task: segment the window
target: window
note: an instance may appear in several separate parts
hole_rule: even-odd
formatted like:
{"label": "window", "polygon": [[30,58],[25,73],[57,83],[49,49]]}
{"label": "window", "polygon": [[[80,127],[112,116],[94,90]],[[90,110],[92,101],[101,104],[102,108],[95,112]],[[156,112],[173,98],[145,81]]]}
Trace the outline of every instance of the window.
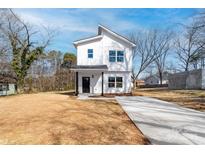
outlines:
{"label": "window", "polygon": [[123,81],[122,77],[116,77],[116,87],[118,88],[122,88],[122,85]]}
{"label": "window", "polygon": [[6,85],[6,90],[9,91],[9,84]]}
{"label": "window", "polygon": [[88,49],[88,58],[93,58],[93,49]]}
{"label": "window", "polygon": [[115,61],[120,62],[124,62],[124,51],[120,51],[110,50],[109,53],[109,62],[117,62]]}
{"label": "window", "polygon": [[117,62],[124,62],[124,51],[117,51]]}
{"label": "window", "polygon": [[110,50],[109,53],[109,62],[115,62],[116,60],[116,51],[114,50]]}
{"label": "window", "polygon": [[9,89],[9,84],[3,85],[5,84],[2,85],[1,83],[0,87],[0,91],[8,91]]}
{"label": "window", "polygon": [[110,88],[115,87],[115,77],[109,77],[108,80],[108,87]]}
{"label": "window", "polygon": [[123,86],[123,78],[121,77],[108,77],[108,87],[111,88],[116,88],[114,87],[118,88],[122,88]]}

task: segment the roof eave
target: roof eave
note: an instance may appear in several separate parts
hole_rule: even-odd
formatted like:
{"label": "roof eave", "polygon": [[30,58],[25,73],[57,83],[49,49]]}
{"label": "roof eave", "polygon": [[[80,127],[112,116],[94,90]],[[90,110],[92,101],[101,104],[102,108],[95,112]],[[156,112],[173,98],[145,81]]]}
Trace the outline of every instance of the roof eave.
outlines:
{"label": "roof eave", "polygon": [[87,42],[95,40],[102,39],[103,36],[102,35],[98,35],[93,37],[92,37],[84,39],[83,39],[76,41],[73,42],[73,43],[76,48],[78,44],[86,43]]}
{"label": "roof eave", "polygon": [[77,71],[108,71],[108,69],[94,69],[80,68],[73,68],[69,69],[76,72]]}
{"label": "roof eave", "polygon": [[111,30],[104,26],[99,24],[98,27],[98,35],[101,35],[102,33],[101,29],[103,29],[109,32],[116,37],[117,37],[123,40],[129,44],[133,47],[136,47],[136,43],[135,45],[134,43],[123,36],[122,36],[119,34]]}

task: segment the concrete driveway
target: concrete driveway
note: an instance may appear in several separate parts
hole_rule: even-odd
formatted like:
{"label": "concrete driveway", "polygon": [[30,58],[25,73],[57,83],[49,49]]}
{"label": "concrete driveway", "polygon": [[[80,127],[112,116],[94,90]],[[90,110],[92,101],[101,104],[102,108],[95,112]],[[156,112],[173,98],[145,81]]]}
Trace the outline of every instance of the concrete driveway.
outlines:
{"label": "concrete driveway", "polygon": [[202,112],[182,107],[172,103],[151,98],[145,97],[129,96],[121,97],[116,97],[117,100],[122,107],[129,116],[146,137],[150,140],[151,144],[180,144],[205,144],[205,112]]}

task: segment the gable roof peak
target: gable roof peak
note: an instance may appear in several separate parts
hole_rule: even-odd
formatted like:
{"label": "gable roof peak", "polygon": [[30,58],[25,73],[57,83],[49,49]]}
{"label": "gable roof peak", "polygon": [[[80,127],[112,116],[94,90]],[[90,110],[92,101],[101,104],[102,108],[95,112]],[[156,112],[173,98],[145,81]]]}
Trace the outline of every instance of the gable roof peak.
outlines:
{"label": "gable roof peak", "polygon": [[103,30],[107,32],[117,38],[121,40],[122,40],[127,43],[133,47],[137,46],[134,44],[136,43],[134,43],[127,38],[115,32],[104,26],[100,24],[98,26],[98,35],[96,36],[91,37],[78,40],[74,41],[73,43],[76,48],[78,44],[83,43],[90,41],[101,39],[102,39],[103,35],[102,37],[102,32]]}
{"label": "gable roof peak", "polygon": [[136,45],[136,44],[132,42],[132,41],[125,37],[113,31],[107,27],[101,24],[99,24],[98,27],[98,35],[102,35],[102,30],[106,31],[107,32],[120,39],[126,42],[132,46],[133,47],[137,46]]}

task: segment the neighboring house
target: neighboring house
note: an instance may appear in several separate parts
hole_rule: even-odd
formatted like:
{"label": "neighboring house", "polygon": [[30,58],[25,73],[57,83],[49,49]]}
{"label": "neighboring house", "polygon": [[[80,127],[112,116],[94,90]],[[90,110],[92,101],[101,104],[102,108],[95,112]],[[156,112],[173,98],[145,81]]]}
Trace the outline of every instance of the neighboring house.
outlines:
{"label": "neighboring house", "polygon": [[180,72],[171,74],[169,76],[169,88],[172,89],[205,89],[205,51],[201,51],[191,58],[190,63],[189,71]]}
{"label": "neighboring house", "polygon": [[149,76],[144,79],[145,83],[145,85],[154,85],[159,84],[159,78],[155,75],[151,75]]}
{"label": "neighboring house", "polygon": [[3,96],[15,94],[17,89],[16,85],[17,79],[13,70],[12,69],[11,65],[10,65],[9,61],[5,60],[6,61],[2,61],[2,59],[0,59],[0,96]]}
{"label": "neighboring house", "polygon": [[16,84],[16,78],[11,74],[5,73],[1,73],[0,76],[0,96],[3,96],[15,94],[17,89]]}
{"label": "neighboring house", "polygon": [[[158,75],[156,74],[152,75],[151,75],[147,77],[144,79],[145,85],[156,85],[160,84],[160,79]],[[164,72],[163,75],[162,84],[168,84],[168,72]]]}
{"label": "neighboring house", "polygon": [[132,88],[131,76],[132,64],[132,53],[133,49],[136,45],[132,42],[126,38],[120,35],[101,25],[98,25],[98,32],[97,36],[87,38],[79,40],[74,42],[74,46],[76,47],[77,51],[77,66],[72,69],[76,72],[76,94],[81,93],[101,94],[108,93],[130,93]]}
{"label": "neighboring house", "polygon": [[135,81],[136,87],[143,86],[145,85],[145,81],[143,80],[137,80]]}
{"label": "neighboring house", "polygon": [[205,69],[196,69],[194,70],[182,72],[171,74],[169,76],[169,89],[205,89]]}

